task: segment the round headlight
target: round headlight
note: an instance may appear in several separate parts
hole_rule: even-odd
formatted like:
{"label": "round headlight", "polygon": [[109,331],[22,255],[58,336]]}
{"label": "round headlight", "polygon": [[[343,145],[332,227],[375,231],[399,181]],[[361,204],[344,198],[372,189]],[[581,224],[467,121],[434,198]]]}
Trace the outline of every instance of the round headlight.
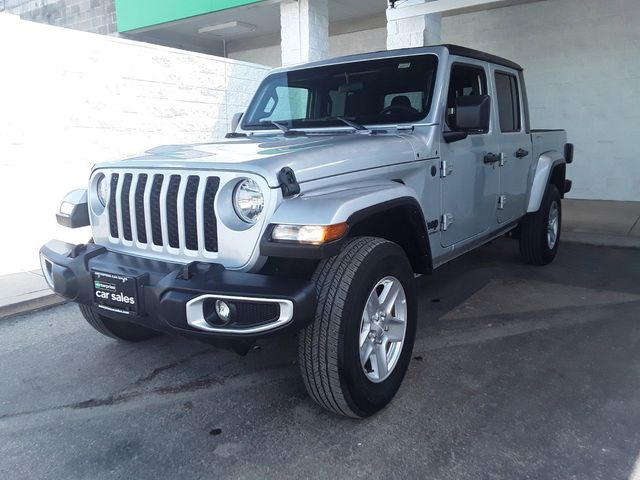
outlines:
{"label": "round headlight", "polygon": [[264,207],[264,198],[259,186],[256,182],[250,179],[244,179],[236,185],[233,195],[233,202],[234,208],[238,216],[245,222],[255,224]]}
{"label": "round headlight", "polygon": [[97,196],[100,202],[103,206],[107,206],[108,197],[108,193],[109,187],[107,179],[105,175],[101,175],[96,184]]}

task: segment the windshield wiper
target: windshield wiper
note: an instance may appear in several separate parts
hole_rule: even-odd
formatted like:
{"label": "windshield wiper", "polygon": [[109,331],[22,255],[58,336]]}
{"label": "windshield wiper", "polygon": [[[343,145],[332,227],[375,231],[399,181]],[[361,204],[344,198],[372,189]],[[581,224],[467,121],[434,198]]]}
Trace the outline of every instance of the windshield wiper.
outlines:
{"label": "windshield wiper", "polygon": [[339,121],[353,128],[355,132],[359,132],[371,134],[374,134],[382,132],[381,130],[373,130],[361,124],[341,116],[331,116],[317,119],[313,119],[313,121],[319,121],[328,122]]}
{"label": "windshield wiper", "polygon": [[340,116],[335,116],[337,117],[333,117],[326,119],[329,120],[338,120],[355,129],[355,130],[362,131],[366,131],[371,130],[366,127],[356,122],[352,121]]}
{"label": "windshield wiper", "polygon": [[290,128],[285,125],[275,121],[270,121],[270,122],[284,133],[286,134],[290,132],[291,131]]}
{"label": "windshield wiper", "polygon": [[285,125],[276,121],[271,120],[270,122],[280,130],[282,131],[285,136],[290,136],[305,135],[305,133],[301,131],[293,130],[288,127]]}

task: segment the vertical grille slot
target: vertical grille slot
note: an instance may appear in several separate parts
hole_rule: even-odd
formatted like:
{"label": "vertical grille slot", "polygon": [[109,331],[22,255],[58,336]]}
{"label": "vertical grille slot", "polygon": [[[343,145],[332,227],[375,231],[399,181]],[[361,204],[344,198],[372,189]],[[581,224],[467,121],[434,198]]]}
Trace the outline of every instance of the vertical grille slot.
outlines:
{"label": "vertical grille slot", "polygon": [[147,174],[139,174],[135,192],[135,202],[136,222],[138,241],[142,243],[147,243],[146,225],[146,221],[144,209],[144,194],[147,181]]}
{"label": "vertical grille slot", "polygon": [[204,209],[203,207],[204,218],[205,250],[212,252],[218,252],[217,224],[214,208],[214,204],[217,191],[219,187],[219,177],[208,177],[207,180],[204,197]]}
{"label": "vertical grille slot", "polygon": [[119,174],[115,173],[111,176],[110,186],[109,205],[108,209],[109,211],[109,217],[110,233],[112,238],[118,238],[117,208],[116,201],[116,192],[119,178]]}
{"label": "vertical grille slot", "polygon": [[154,175],[150,197],[151,209],[151,216],[152,236],[153,244],[160,246],[162,245],[161,211],[160,197],[164,176],[161,174]]}
{"label": "vertical grille slot", "polygon": [[185,240],[186,248],[190,250],[198,250],[197,223],[197,193],[200,180],[198,176],[192,175],[188,177],[184,198],[184,211],[185,233]]}
{"label": "vertical grille slot", "polygon": [[180,175],[171,175],[168,188],[166,201],[167,221],[168,235],[169,245],[173,248],[179,248],[178,215],[178,208],[177,204],[179,187],[181,178]]}
{"label": "vertical grille slot", "polygon": [[130,173],[124,174],[122,191],[121,195],[122,215],[123,236],[125,240],[131,241],[133,239],[132,235],[131,218],[131,211],[129,199],[130,192],[132,180],[133,175]]}

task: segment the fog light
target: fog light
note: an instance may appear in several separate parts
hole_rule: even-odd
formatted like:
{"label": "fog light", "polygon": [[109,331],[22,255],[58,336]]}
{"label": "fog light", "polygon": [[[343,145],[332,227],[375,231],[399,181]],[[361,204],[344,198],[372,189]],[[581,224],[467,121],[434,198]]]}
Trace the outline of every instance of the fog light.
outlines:
{"label": "fog light", "polygon": [[216,300],[215,305],[215,309],[218,316],[224,323],[228,323],[230,319],[231,315],[231,309],[229,305],[224,301],[220,300]]}

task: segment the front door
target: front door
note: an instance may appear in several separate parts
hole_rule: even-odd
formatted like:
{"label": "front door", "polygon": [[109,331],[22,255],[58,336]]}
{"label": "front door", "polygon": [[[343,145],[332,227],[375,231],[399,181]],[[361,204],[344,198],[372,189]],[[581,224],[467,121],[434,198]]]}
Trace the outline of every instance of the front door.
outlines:
{"label": "front door", "polygon": [[496,129],[500,131],[499,140],[500,149],[503,154],[503,160],[500,169],[500,191],[498,201],[497,219],[499,223],[505,223],[519,218],[525,214],[530,170],[533,154],[531,150],[531,137],[524,129],[521,87],[519,83],[519,76],[516,71],[497,66],[492,69],[495,91],[496,105],[498,121]]}
{"label": "front door", "polygon": [[[441,148],[441,156],[444,168],[441,169],[442,191],[441,245],[446,247],[459,243],[488,231],[496,225],[496,200],[499,188],[499,163],[485,163],[485,155],[490,154],[499,155],[499,145],[493,132],[495,128],[493,117],[488,131],[471,131],[466,139],[448,144],[442,141]],[[483,95],[488,94],[487,81],[487,65],[483,62],[465,59],[461,62],[454,61],[451,70],[448,92],[447,105],[443,126],[445,130],[455,130],[455,99],[460,96]]]}

